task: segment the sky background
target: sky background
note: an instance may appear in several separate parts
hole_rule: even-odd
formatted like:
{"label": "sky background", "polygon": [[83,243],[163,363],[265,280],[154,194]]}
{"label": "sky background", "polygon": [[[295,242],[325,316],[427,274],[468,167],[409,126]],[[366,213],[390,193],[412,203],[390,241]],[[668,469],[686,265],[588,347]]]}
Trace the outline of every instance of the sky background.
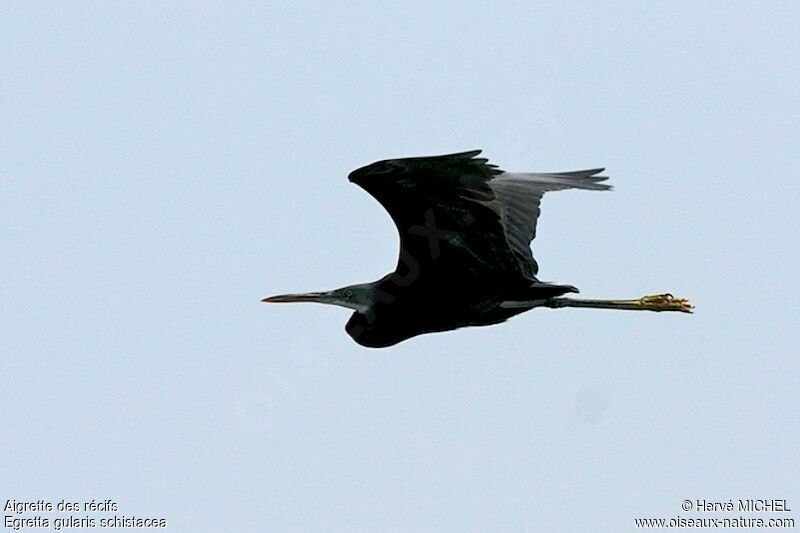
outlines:
{"label": "sky background", "polygon": [[[800,5],[793,2],[342,3],[4,2],[0,5],[0,352],[0,499],[116,500],[121,515],[167,518],[171,531],[633,531],[635,517],[739,516],[681,510],[683,499],[785,498],[800,523],[800,289],[798,285],[800,168]],[[345,178],[350,170],[379,159],[477,149],[506,170],[545,172],[606,166],[614,192],[558,192],[545,197],[534,250],[543,280],[576,285],[585,297],[632,297],[667,291],[693,299],[695,315],[536,309],[501,325],[423,336],[381,351],[361,348],[342,331],[350,311],[321,305],[263,305],[259,299],[277,293],[328,289],[378,279],[394,268],[398,244],[394,227],[380,205]]]}

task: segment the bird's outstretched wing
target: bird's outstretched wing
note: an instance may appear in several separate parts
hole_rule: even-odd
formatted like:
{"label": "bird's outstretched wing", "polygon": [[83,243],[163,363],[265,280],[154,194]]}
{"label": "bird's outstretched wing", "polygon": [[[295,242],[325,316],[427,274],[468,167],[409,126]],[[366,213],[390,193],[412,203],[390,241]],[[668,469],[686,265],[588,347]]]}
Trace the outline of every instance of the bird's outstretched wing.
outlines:
{"label": "bird's outstretched wing", "polygon": [[515,277],[523,282],[535,282],[538,268],[530,249],[530,242],[535,236],[541,198],[545,192],[571,188],[605,190],[611,187],[598,183],[608,178],[596,175],[604,169],[559,173],[507,173],[479,157],[480,150],[438,156],[383,160],[353,171],[348,180],[359,185],[379,201],[390,214],[400,234],[400,255],[397,272],[411,280],[416,276],[434,272],[446,280],[449,276],[458,280],[502,278],[506,283]]}

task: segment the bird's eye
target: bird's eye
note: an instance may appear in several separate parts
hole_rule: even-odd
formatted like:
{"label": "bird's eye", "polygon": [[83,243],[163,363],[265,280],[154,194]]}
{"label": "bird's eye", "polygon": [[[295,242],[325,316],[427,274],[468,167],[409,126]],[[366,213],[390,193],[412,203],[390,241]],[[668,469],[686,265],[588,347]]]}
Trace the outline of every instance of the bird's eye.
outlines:
{"label": "bird's eye", "polygon": [[345,291],[345,296],[348,297],[352,297],[353,293],[352,290],[349,289]]}

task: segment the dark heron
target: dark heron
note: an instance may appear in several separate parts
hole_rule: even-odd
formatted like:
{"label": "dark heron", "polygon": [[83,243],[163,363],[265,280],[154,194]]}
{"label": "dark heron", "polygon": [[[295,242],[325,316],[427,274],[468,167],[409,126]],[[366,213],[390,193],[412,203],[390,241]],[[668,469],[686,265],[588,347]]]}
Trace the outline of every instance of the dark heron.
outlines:
{"label": "dark heron", "polygon": [[396,270],[375,282],[349,286],[330,291],[267,297],[263,302],[313,302],[337,305],[355,310],[345,329],[357,343],[369,347],[386,347],[420,334],[445,331],[463,327],[496,324],[536,307],[580,307],[635,310],[692,312],[692,305],[685,299],[666,294],[652,295],[633,300],[584,300],[560,297],[565,294],[579,292],[575,287],[543,282],[536,278],[538,267],[529,246],[535,235],[541,200],[545,192],[569,189],[609,190],[602,168],[570,172],[546,173],[506,173],[479,156],[480,150],[447,155],[383,160],[353,171],[348,178],[378,200],[390,214],[400,234],[400,253]]}

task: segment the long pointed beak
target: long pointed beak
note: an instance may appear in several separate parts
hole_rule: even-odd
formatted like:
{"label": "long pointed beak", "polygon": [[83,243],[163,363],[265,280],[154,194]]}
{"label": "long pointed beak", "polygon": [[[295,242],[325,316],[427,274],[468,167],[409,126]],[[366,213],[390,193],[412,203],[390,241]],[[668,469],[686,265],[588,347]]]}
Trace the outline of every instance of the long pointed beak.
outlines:
{"label": "long pointed beak", "polygon": [[262,299],[261,302],[272,303],[306,302],[328,303],[328,294],[324,292],[312,292],[310,293],[294,294],[278,295]]}

